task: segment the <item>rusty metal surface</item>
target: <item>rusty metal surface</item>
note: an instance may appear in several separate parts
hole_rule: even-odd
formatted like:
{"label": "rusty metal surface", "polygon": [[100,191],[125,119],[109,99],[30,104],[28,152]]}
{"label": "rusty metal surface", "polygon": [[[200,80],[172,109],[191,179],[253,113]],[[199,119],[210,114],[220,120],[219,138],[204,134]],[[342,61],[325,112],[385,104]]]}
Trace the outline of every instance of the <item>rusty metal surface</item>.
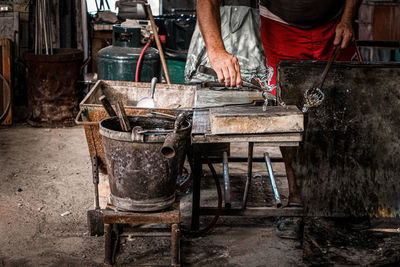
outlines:
{"label": "rusty metal surface", "polygon": [[54,49],[54,55],[36,55],[31,53],[25,54],[27,82],[28,106],[31,113],[28,122],[34,126],[43,126],[74,125],[73,119],[78,110],[78,104],[81,96],[81,92],[78,81],[81,75],[80,70],[83,59],[83,51],[76,49]]}
{"label": "rusty metal surface", "polygon": [[[107,81],[99,80],[96,84],[85,98],[80,104],[80,108],[82,112],[83,122],[90,155],[92,156],[98,154],[100,170],[103,174],[107,174],[101,136],[99,132],[99,128],[98,123],[102,120],[109,117],[103,107],[99,98],[104,94],[113,106],[118,99],[123,101],[127,115],[135,116],[148,114],[148,109],[144,108],[137,108],[133,105],[142,98],[149,95],[150,87],[150,83],[138,83],[118,81]],[[157,99],[164,98],[164,102],[156,100],[156,108],[150,110],[157,112],[171,115],[175,115],[185,109],[191,109],[195,102],[195,98],[196,86],[173,85],[157,84],[157,88],[155,96],[157,96],[157,92],[161,93]],[[167,98],[169,103],[164,103]]]}
{"label": "rusty metal surface", "polygon": [[[105,158],[109,175],[111,194],[110,199],[112,204],[121,210],[142,211],[155,211],[164,209],[172,205],[175,200],[175,194],[176,180],[179,172],[178,167],[185,154],[186,143],[191,130],[190,123],[186,121],[184,127],[175,133],[179,137],[178,142],[179,150],[176,157],[168,159],[162,155],[161,150],[166,134],[154,134],[144,135],[142,141],[137,140],[132,141],[132,132],[122,132],[120,124],[116,116],[105,120],[100,123],[100,132],[102,136]],[[144,129],[151,129],[172,130],[174,127],[174,121],[169,118],[136,116],[137,117],[129,117],[130,124],[135,127],[141,126]]]}
{"label": "rusty metal surface", "polygon": [[[392,217],[400,215],[400,166],[398,162],[400,153],[400,115],[399,111],[400,99],[400,64],[388,64],[341,62],[333,64],[325,82],[325,101],[318,107],[310,110],[307,116],[303,142],[293,153],[293,167],[298,181],[302,186],[302,195],[306,213],[310,216],[365,216]],[[303,105],[303,93],[319,76],[325,62],[297,61],[281,61],[278,67],[278,81],[281,92],[277,91],[287,104]]]}
{"label": "rusty metal surface", "polygon": [[280,133],[301,132],[304,130],[303,121],[303,115],[296,106],[289,106],[285,107],[279,106],[271,106],[265,111],[263,111],[263,107],[259,106],[229,106],[231,107],[215,108],[210,109],[210,126],[211,134],[215,135],[222,134],[238,134],[271,133],[269,134]]}

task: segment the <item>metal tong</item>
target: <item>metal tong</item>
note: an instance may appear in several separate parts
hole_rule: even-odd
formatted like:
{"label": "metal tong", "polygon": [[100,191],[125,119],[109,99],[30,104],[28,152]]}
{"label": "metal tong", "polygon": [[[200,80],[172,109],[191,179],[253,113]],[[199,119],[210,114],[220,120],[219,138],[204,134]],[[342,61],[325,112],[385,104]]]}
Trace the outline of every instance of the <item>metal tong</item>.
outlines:
{"label": "metal tong", "polygon": [[312,107],[316,107],[320,105],[324,99],[325,97],[324,93],[322,92],[322,88],[328,72],[340,48],[339,44],[335,49],[328,62],[320,78],[318,86],[308,89],[304,92],[304,96],[305,102],[303,106],[302,112],[305,113]]}
{"label": "metal tong", "polygon": [[[198,70],[201,73],[209,75],[215,77],[217,77],[217,73],[211,68],[201,65]],[[242,81],[242,85],[249,88],[254,89],[261,91],[265,91],[264,90],[260,85],[245,81]],[[202,87],[226,87],[225,84],[226,83],[212,82],[204,82],[200,85],[202,85]]]}
{"label": "metal tong", "polygon": [[[271,99],[275,99],[275,97],[268,88],[263,87],[260,83],[260,79],[256,80],[257,75],[254,75],[250,82],[246,81],[242,81],[243,86],[248,88],[257,90],[262,92],[262,96],[264,100],[263,109],[265,111],[266,111],[268,104],[268,100]],[[213,76],[213,77],[217,77],[217,73],[211,68],[201,65],[198,70],[201,74],[202,73]],[[225,83],[213,82],[204,82],[200,84],[203,87],[226,87]]]}

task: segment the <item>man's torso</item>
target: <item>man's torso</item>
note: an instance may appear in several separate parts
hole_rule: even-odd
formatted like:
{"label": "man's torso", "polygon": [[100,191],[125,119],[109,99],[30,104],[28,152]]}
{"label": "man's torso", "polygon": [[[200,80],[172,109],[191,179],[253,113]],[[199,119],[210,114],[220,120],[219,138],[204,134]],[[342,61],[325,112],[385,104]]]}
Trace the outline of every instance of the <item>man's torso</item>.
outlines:
{"label": "man's torso", "polygon": [[277,20],[302,29],[310,29],[328,22],[338,17],[343,11],[345,3],[345,0],[260,0],[260,14],[271,19]]}

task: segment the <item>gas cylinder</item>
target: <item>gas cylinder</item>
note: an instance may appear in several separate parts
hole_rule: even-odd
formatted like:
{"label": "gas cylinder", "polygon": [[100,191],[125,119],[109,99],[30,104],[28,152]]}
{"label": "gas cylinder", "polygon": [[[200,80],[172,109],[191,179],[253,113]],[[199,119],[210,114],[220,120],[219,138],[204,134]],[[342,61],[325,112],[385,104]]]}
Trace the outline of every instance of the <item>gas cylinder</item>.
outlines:
{"label": "gas cylinder", "polygon": [[[139,57],[144,47],[141,43],[141,27],[123,27],[119,25],[113,25],[113,45],[101,49],[98,53],[98,78],[104,80],[135,81],[136,69]],[[153,77],[160,77],[160,59],[158,50],[152,47],[148,47],[141,61],[139,79],[140,82],[150,82]]]}

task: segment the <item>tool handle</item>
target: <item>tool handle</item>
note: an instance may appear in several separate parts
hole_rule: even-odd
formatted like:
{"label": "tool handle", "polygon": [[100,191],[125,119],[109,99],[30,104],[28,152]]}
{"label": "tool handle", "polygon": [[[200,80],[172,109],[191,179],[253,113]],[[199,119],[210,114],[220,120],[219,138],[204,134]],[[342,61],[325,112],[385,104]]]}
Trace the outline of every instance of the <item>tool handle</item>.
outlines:
{"label": "tool handle", "polygon": [[337,45],[326,66],[320,78],[319,88],[321,91],[327,74],[336,56],[340,49],[340,45]]}
{"label": "tool handle", "polygon": [[153,98],[154,98],[155,88],[158,80],[157,77],[153,77],[151,81],[150,93],[150,97]]}
{"label": "tool handle", "polygon": [[117,116],[116,113],[110,103],[105,95],[103,95],[99,97],[99,99],[101,102],[104,108],[110,117]]}
{"label": "tool handle", "polygon": [[129,120],[125,112],[125,110],[122,102],[120,101],[118,101],[116,105],[117,110],[117,114],[120,122],[122,131],[129,132],[133,129],[131,127],[129,121]]}
{"label": "tool handle", "polygon": [[160,57],[167,84],[171,84],[170,78],[166,62],[164,54],[160,40],[157,30],[157,29],[151,9],[150,5],[146,4],[146,7],[147,11],[151,24],[157,47],[158,51],[159,49]]}

